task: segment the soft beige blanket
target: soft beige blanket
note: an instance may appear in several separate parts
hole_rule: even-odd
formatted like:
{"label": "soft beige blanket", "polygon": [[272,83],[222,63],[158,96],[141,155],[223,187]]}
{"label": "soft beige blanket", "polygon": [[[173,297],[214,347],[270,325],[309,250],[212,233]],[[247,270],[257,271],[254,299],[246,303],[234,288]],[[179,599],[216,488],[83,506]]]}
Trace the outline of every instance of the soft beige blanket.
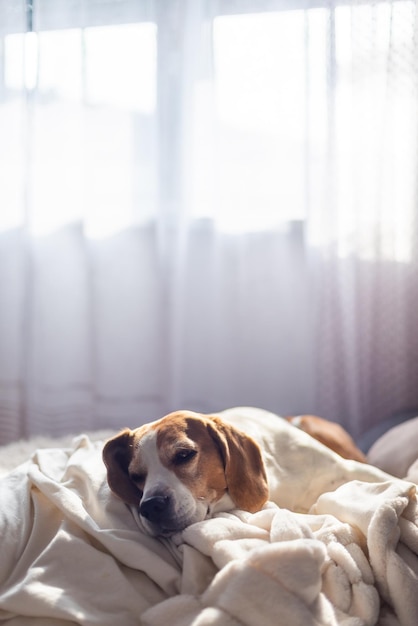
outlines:
{"label": "soft beige blanket", "polygon": [[[260,420],[261,443],[266,447],[266,462],[273,485],[272,496],[276,500],[254,515],[239,510],[192,526],[171,540],[158,540],[142,534],[134,512],[108,492],[101,456],[102,443],[93,443],[86,437],[79,437],[69,449],[43,449],[0,481],[0,623],[15,626],[121,625],[168,626],[240,625],[269,626],[347,625],[416,626],[418,622],[418,524],[415,485],[391,478],[375,469],[345,461],[274,415],[249,411],[248,418]],[[281,461],[272,459],[279,448]],[[263,430],[266,420],[275,426]],[[232,419],[245,419],[242,411]]]}

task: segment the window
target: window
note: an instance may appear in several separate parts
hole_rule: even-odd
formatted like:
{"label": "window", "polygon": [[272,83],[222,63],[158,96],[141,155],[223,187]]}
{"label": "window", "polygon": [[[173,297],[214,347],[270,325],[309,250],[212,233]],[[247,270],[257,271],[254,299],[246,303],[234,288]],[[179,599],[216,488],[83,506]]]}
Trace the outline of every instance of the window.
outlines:
{"label": "window", "polygon": [[155,214],[156,183],[155,159],[156,65],[156,24],[146,23],[122,25],[10,34],[4,37],[4,98],[0,105],[0,124],[4,140],[0,153],[0,166],[3,172],[10,172],[10,176],[1,178],[0,203],[5,208],[0,215],[0,229],[10,228],[22,224],[25,208],[29,210],[31,232],[35,234],[45,234],[65,224],[82,219],[88,236],[104,236],[139,221],[145,221]]}
{"label": "window", "polygon": [[[407,141],[415,126],[416,91],[414,1],[408,0],[326,6],[319,0],[306,10],[306,3],[281,0],[241,0],[190,4],[183,2],[164,4],[164,10],[154,1],[84,2],[83,21],[61,16],[62,3],[34,3],[36,32],[22,33],[17,26],[3,32],[0,114],[0,169],[8,175],[2,177],[0,228],[10,228],[30,216],[32,232],[41,234],[82,217],[87,234],[101,237],[125,227],[150,221],[161,212],[175,220],[181,210],[194,220],[215,223],[218,228],[232,231],[266,229],[294,220],[302,220],[325,203],[326,187],[331,180],[336,201],[346,208],[340,229],[350,231],[358,215],[349,207],[363,203],[362,220],[375,222],[377,205],[386,207],[384,228],[393,229],[393,202],[404,209],[396,224],[407,232],[413,208],[414,144]],[[382,124],[390,131],[385,145],[380,145]],[[310,232],[318,242],[322,238],[321,227]],[[383,153],[384,174],[375,166]]]}
{"label": "window", "polygon": [[[324,128],[324,107],[326,100],[327,41],[326,36],[327,14],[325,10],[293,11],[226,16],[216,18],[213,23],[213,44],[214,82],[201,80],[196,93],[196,113],[194,133],[195,179],[193,210],[195,215],[214,217],[221,228],[234,231],[266,229],[285,221],[302,219],[306,216],[307,150],[309,115],[315,114],[318,122],[311,150],[318,149],[318,127]],[[213,105],[213,114],[208,109],[208,101]]]}

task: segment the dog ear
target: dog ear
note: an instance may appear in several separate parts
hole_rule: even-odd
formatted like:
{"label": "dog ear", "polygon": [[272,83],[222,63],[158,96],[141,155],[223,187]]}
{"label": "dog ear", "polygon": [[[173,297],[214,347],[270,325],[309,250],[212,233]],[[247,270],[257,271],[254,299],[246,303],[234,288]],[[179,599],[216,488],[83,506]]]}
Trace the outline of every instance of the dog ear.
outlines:
{"label": "dog ear", "polygon": [[129,504],[138,505],[142,496],[142,493],[131,480],[129,476],[128,468],[133,455],[133,434],[130,429],[126,429],[108,441],[107,441],[103,449],[103,460],[107,470],[107,478],[110,489],[120,498],[125,502]]}
{"label": "dog ear", "polygon": [[225,470],[225,476],[229,495],[238,508],[251,512],[259,511],[267,500],[269,495],[266,473],[259,445],[248,435],[223,421],[218,417],[212,416],[208,425],[209,432],[220,450],[223,459]]}

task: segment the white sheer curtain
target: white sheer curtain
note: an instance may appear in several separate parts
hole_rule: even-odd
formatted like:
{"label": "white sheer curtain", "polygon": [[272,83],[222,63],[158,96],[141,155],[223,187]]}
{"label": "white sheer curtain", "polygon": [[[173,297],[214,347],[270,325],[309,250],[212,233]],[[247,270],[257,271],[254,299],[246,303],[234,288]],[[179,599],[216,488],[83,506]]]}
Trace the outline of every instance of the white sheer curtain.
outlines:
{"label": "white sheer curtain", "polygon": [[396,411],[418,405],[418,359],[416,253],[417,90],[416,5],[411,1],[360,3],[186,0],[36,2],[6,1],[1,4],[0,185],[0,442],[26,435],[141,424],[179,407],[211,411],[238,404],[258,405],[285,414],[311,411],[342,422],[355,436]]}
{"label": "white sheer curtain", "polygon": [[313,170],[310,188],[311,217],[308,221],[309,242],[318,263],[317,272],[318,298],[320,309],[318,320],[318,368],[317,407],[325,416],[340,415],[348,428],[356,433],[392,414],[416,409],[418,382],[417,283],[417,147],[417,6],[415,2],[393,1],[340,6],[330,13],[330,57],[325,149],[326,157],[318,171]]}

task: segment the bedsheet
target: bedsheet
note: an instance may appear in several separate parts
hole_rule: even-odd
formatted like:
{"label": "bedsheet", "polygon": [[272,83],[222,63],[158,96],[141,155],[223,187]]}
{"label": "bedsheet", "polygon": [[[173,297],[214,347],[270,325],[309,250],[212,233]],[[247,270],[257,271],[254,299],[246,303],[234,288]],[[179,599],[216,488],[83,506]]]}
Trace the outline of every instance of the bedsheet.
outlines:
{"label": "bedsheet", "polygon": [[[12,626],[124,625],[169,626],[287,625],[414,626],[418,623],[418,520],[415,484],[378,474],[364,481],[364,469],[359,468],[359,481],[351,464],[349,482],[334,485],[332,475],[307,513],[296,512],[270,501],[259,513],[251,514],[236,510],[193,525],[171,539],[157,539],[143,534],[135,512],[109,493],[101,454],[102,444],[81,435],[70,448],[40,450],[0,481],[0,623]],[[293,442],[288,455],[307,439],[297,429],[287,431]],[[323,457],[329,464],[329,452],[315,445],[317,470]],[[300,483],[305,484],[313,463],[300,467]],[[343,470],[346,462],[338,457],[337,463]],[[298,484],[293,475],[291,488]]]}

